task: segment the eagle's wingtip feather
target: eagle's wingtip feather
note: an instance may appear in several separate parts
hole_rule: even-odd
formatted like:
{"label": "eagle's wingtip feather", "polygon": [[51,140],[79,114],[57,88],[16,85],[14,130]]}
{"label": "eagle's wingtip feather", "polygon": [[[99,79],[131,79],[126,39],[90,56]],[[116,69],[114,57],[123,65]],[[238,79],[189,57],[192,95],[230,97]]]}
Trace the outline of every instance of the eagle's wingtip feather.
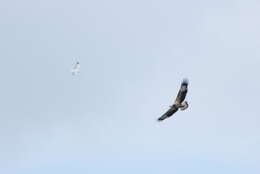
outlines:
{"label": "eagle's wingtip feather", "polygon": [[182,85],[188,85],[189,83],[189,82],[188,78],[184,78],[182,81]]}

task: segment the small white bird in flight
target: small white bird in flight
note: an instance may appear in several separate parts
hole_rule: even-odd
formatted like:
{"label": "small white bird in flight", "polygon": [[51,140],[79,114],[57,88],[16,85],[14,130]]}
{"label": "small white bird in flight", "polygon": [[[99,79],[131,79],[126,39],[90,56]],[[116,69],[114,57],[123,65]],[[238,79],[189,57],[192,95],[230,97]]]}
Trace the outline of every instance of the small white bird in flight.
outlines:
{"label": "small white bird in flight", "polygon": [[80,71],[80,66],[79,62],[76,62],[76,64],[74,64],[71,70],[72,75],[78,75]]}

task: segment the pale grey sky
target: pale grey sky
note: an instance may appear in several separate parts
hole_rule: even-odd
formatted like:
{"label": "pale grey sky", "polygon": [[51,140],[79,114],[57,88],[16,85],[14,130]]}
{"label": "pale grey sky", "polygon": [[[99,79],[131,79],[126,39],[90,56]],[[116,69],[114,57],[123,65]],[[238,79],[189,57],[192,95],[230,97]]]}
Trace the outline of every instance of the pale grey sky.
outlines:
{"label": "pale grey sky", "polygon": [[[128,1],[110,0],[85,1],[81,0],[70,1],[52,0],[39,1],[23,0],[0,1],[0,37],[1,57],[0,118],[0,172],[7,174],[57,174],[84,173],[99,174],[104,173],[119,174],[123,173],[186,174],[195,173],[202,174],[259,173],[260,146],[260,113],[258,104],[260,84],[259,76],[260,72],[260,2],[256,0],[182,1],[163,0],[159,1],[137,0]],[[187,100],[190,105],[188,109],[161,123],[156,122],[157,118],[163,114],[174,100],[183,77],[188,77],[190,82]],[[71,65],[77,61],[81,63],[81,72],[79,76],[72,76],[70,72]]]}

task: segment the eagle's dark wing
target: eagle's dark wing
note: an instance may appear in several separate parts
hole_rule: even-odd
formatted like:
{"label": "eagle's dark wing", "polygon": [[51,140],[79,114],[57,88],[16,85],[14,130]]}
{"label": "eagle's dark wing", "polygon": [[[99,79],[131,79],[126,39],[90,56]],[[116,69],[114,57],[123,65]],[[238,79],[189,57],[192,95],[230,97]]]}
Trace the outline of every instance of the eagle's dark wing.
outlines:
{"label": "eagle's dark wing", "polygon": [[186,79],[185,78],[182,82],[180,89],[176,98],[175,103],[182,103],[185,99],[186,95],[188,91],[188,80]]}
{"label": "eagle's dark wing", "polygon": [[176,105],[172,105],[174,106],[170,106],[172,107],[164,114],[159,118],[158,117],[158,121],[161,121],[171,116],[176,112],[178,111],[178,107]]}

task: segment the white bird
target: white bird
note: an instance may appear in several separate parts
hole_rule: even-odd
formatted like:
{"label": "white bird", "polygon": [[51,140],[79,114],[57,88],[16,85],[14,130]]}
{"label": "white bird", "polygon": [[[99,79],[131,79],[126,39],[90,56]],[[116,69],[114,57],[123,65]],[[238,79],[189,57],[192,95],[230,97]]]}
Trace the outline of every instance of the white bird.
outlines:
{"label": "white bird", "polygon": [[76,62],[76,64],[74,64],[71,70],[72,75],[78,75],[80,71],[80,66],[79,62]]}

